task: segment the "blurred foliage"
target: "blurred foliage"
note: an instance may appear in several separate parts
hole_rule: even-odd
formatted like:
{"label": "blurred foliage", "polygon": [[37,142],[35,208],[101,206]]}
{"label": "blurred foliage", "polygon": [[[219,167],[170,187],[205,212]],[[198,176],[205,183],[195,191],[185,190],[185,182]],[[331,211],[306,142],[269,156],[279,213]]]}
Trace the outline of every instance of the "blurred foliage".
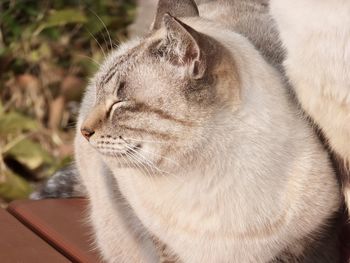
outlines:
{"label": "blurred foliage", "polygon": [[124,0],[4,0],[0,2],[0,202],[9,201],[19,198],[25,198],[32,190],[36,183],[47,177],[59,168],[71,161],[73,129],[79,101],[88,79],[95,71],[107,52],[127,37],[127,27],[133,20],[135,9],[135,2]]}

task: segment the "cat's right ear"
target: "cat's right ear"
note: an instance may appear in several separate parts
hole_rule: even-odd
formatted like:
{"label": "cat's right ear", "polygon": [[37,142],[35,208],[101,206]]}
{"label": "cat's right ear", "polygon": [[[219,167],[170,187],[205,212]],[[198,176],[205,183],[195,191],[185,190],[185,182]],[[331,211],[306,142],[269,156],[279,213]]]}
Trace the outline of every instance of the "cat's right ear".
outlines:
{"label": "cat's right ear", "polygon": [[156,30],[160,28],[162,26],[163,20],[164,15],[167,13],[174,17],[192,17],[199,16],[199,12],[196,3],[192,0],[159,0],[157,7],[156,14],[155,18],[151,26],[151,30]]}
{"label": "cat's right ear", "polygon": [[166,57],[167,61],[175,66],[185,68],[186,70],[192,78],[197,79],[202,78],[206,71],[206,53],[203,47],[204,47],[207,41],[204,41],[205,36],[195,30],[178,19],[166,13],[163,18],[162,22],[166,32],[166,36],[164,38],[156,48],[155,54]]}

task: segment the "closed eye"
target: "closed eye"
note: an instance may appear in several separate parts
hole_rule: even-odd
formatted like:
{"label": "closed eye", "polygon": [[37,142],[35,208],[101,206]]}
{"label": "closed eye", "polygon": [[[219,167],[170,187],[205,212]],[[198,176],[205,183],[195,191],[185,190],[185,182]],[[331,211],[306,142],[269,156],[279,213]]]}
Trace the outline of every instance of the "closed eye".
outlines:
{"label": "closed eye", "polygon": [[117,104],[123,102],[120,100],[116,100],[118,101],[114,101],[109,107],[106,113],[107,118],[109,118],[109,117],[114,109],[113,109]]}
{"label": "closed eye", "polygon": [[119,100],[117,101],[116,101],[112,104],[107,113],[107,117],[110,118],[112,116],[113,116],[115,110],[122,107],[129,105],[129,101],[125,100]]}

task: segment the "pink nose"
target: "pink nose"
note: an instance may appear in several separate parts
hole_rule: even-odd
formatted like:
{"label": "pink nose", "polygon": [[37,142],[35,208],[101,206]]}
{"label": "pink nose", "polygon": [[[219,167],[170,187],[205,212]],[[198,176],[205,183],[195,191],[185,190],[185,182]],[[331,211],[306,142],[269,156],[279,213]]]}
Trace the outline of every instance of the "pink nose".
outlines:
{"label": "pink nose", "polygon": [[89,141],[89,140],[91,137],[91,136],[96,132],[88,128],[84,127],[82,127],[81,130],[82,135]]}

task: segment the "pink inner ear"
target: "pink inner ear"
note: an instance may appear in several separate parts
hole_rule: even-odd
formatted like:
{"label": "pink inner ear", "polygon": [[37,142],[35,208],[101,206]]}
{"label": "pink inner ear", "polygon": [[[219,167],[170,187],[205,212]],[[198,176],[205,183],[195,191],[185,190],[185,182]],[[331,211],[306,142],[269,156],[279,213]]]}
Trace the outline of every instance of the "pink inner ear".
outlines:
{"label": "pink inner ear", "polygon": [[199,57],[199,55],[198,48],[191,43],[190,43],[187,48],[186,51],[185,56],[185,60],[184,58],[185,63],[186,63],[190,62]]}
{"label": "pink inner ear", "polygon": [[193,67],[192,71],[194,76],[198,76],[199,74],[199,65],[200,67],[199,62],[200,61],[196,60],[193,65]]}
{"label": "pink inner ear", "polygon": [[163,21],[168,32],[168,35],[171,41],[176,41],[179,49],[178,49],[176,54],[182,63],[189,63],[195,59],[199,57],[200,53],[199,47],[196,39],[197,33],[196,31],[176,18],[169,14],[165,14],[163,20]]}
{"label": "pink inner ear", "polygon": [[167,37],[169,45],[168,47],[170,52],[168,53],[169,57],[169,61],[176,65],[190,67],[192,77],[197,79],[203,77],[205,71],[206,65],[204,57],[201,53],[199,42],[201,39],[201,35],[196,31],[192,28],[184,23],[180,20],[174,17],[167,13],[163,18],[163,22],[167,31]]}

